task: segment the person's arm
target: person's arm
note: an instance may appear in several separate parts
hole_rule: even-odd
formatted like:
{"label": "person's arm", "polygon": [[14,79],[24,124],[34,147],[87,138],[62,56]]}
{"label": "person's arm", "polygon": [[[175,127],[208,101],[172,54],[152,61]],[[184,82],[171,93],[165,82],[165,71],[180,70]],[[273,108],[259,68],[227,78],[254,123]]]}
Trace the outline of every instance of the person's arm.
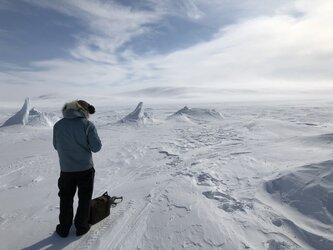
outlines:
{"label": "person's arm", "polygon": [[53,145],[55,149],[56,150],[57,150],[56,143],[55,129],[55,126],[53,129]]}
{"label": "person's arm", "polygon": [[102,144],[97,132],[97,131],[93,123],[89,122],[88,131],[87,130],[88,143],[91,151],[95,153],[99,151],[102,147]]}

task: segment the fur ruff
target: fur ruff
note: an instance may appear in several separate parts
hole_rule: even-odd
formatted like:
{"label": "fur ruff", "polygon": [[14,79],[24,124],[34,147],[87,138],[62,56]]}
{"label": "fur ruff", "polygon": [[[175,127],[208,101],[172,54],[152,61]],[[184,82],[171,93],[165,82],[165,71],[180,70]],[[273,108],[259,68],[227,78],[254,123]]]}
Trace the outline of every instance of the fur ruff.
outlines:
{"label": "fur ruff", "polygon": [[65,104],[62,110],[63,114],[65,110],[67,110],[71,109],[80,111],[84,114],[87,119],[89,118],[89,112],[82,107],[78,102],[77,100],[75,101],[73,101]]}

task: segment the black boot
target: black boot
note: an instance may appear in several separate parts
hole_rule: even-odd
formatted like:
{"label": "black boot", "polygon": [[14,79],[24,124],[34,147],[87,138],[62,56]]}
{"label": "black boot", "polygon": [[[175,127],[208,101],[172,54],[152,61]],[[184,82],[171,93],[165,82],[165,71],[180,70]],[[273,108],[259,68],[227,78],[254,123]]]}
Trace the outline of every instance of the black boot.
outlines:
{"label": "black boot", "polygon": [[70,229],[71,228],[64,228],[60,226],[62,225],[58,224],[56,227],[56,231],[59,236],[64,238],[68,236]]}

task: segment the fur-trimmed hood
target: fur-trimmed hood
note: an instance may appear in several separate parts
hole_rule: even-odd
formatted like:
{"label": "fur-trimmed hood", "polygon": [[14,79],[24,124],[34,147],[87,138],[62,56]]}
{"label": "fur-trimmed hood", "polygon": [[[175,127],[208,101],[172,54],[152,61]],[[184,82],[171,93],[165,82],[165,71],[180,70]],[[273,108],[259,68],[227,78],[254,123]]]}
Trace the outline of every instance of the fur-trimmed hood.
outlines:
{"label": "fur-trimmed hood", "polygon": [[69,118],[84,117],[88,119],[89,117],[89,112],[80,105],[77,100],[75,101],[69,102],[65,104],[62,110],[62,111],[64,118]]}

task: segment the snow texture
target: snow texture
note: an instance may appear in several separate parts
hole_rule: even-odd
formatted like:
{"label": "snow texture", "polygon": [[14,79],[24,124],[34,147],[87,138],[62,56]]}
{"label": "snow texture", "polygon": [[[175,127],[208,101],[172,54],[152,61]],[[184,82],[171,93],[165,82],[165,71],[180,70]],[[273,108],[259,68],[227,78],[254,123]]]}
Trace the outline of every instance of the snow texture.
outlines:
{"label": "snow texture", "polygon": [[187,122],[204,121],[220,120],[224,117],[218,112],[214,109],[193,108],[188,108],[186,105],[185,107],[179,110],[170,116],[169,115],[168,119]]}
{"label": "snow texture", "polygon": [[151,115],[147,112],[144,111],[143,106],[143,102],[140,102],[135,109],[135,110],[120,120],[120,123],[125,123],[134,124],[132,123],[139,124],[143,124],[147,123],[148,120],[151,120]]}
{"label": "snow texture", "polygon": [[24,125],[28,123],[29,112],[30,108],[30,99],[28,98],[26,98],[24,104],[21,109],[21,110],[4,122],[2,126],[9,126],[19,124]]}
{"label": "snow texture", "polygon": [[32,126],[52,127],[60,118],[54,114],[53,113],[49,113],[38,111],[38,110],[34,108],[29,111],[28,123],[26,124]]}
{"label": "snow texture", "polygon": [[[58,222],[59,204],[57,181],[59,174],[58,157],[52,145],[52,126],[6,126],[0,128],[0,201],[0,249],[125,249],[204,249],[267,249],[271,250],[312,249],[333,250],[333,181],[332,160],[333,102],[322,102],[290,104],[283,103],[248,105],[234,103],[182,109],[175,113],[176,106],[152,106],[149,110],[160,123],[147,123],[143,126],[119,126],[118,122],[122,116],[125,123],[138,124],[149,118],[144,114],[142,102],[132,113],[127,116],[129,106],[113,108],[109,106],[97,107],[96,113],[89,118],[95,123],[103,144],[102,150],[93,156],[96,170],[94,198],[108,191],[109,195],[124,196],[124,201],[111,210],[111,216],[96,225],[84,236],[76,238],[73,226],[67,239],[59,238],[54,232]],[[46,115],[57,111],[59,107],[55,107],[46,113],[25,106],[19,120],[29,112],[30,123],[42,124]],[[8,110],[0,110],[0,119],[5,120]],[[186,117],[189,122],[180,121],[175,117]]]}
{"label": "snow texture", "polygon": [[41,127],[53,127],[53,126],[60,118],[56,115],[52,113],[41,112],[34,108],[30,109],[30,99],[28,98],[27,97],[23,106],[20,111],[19,111],[13,116],[3,123],[2,127],[6,126],[19,125],[25,125]]}

